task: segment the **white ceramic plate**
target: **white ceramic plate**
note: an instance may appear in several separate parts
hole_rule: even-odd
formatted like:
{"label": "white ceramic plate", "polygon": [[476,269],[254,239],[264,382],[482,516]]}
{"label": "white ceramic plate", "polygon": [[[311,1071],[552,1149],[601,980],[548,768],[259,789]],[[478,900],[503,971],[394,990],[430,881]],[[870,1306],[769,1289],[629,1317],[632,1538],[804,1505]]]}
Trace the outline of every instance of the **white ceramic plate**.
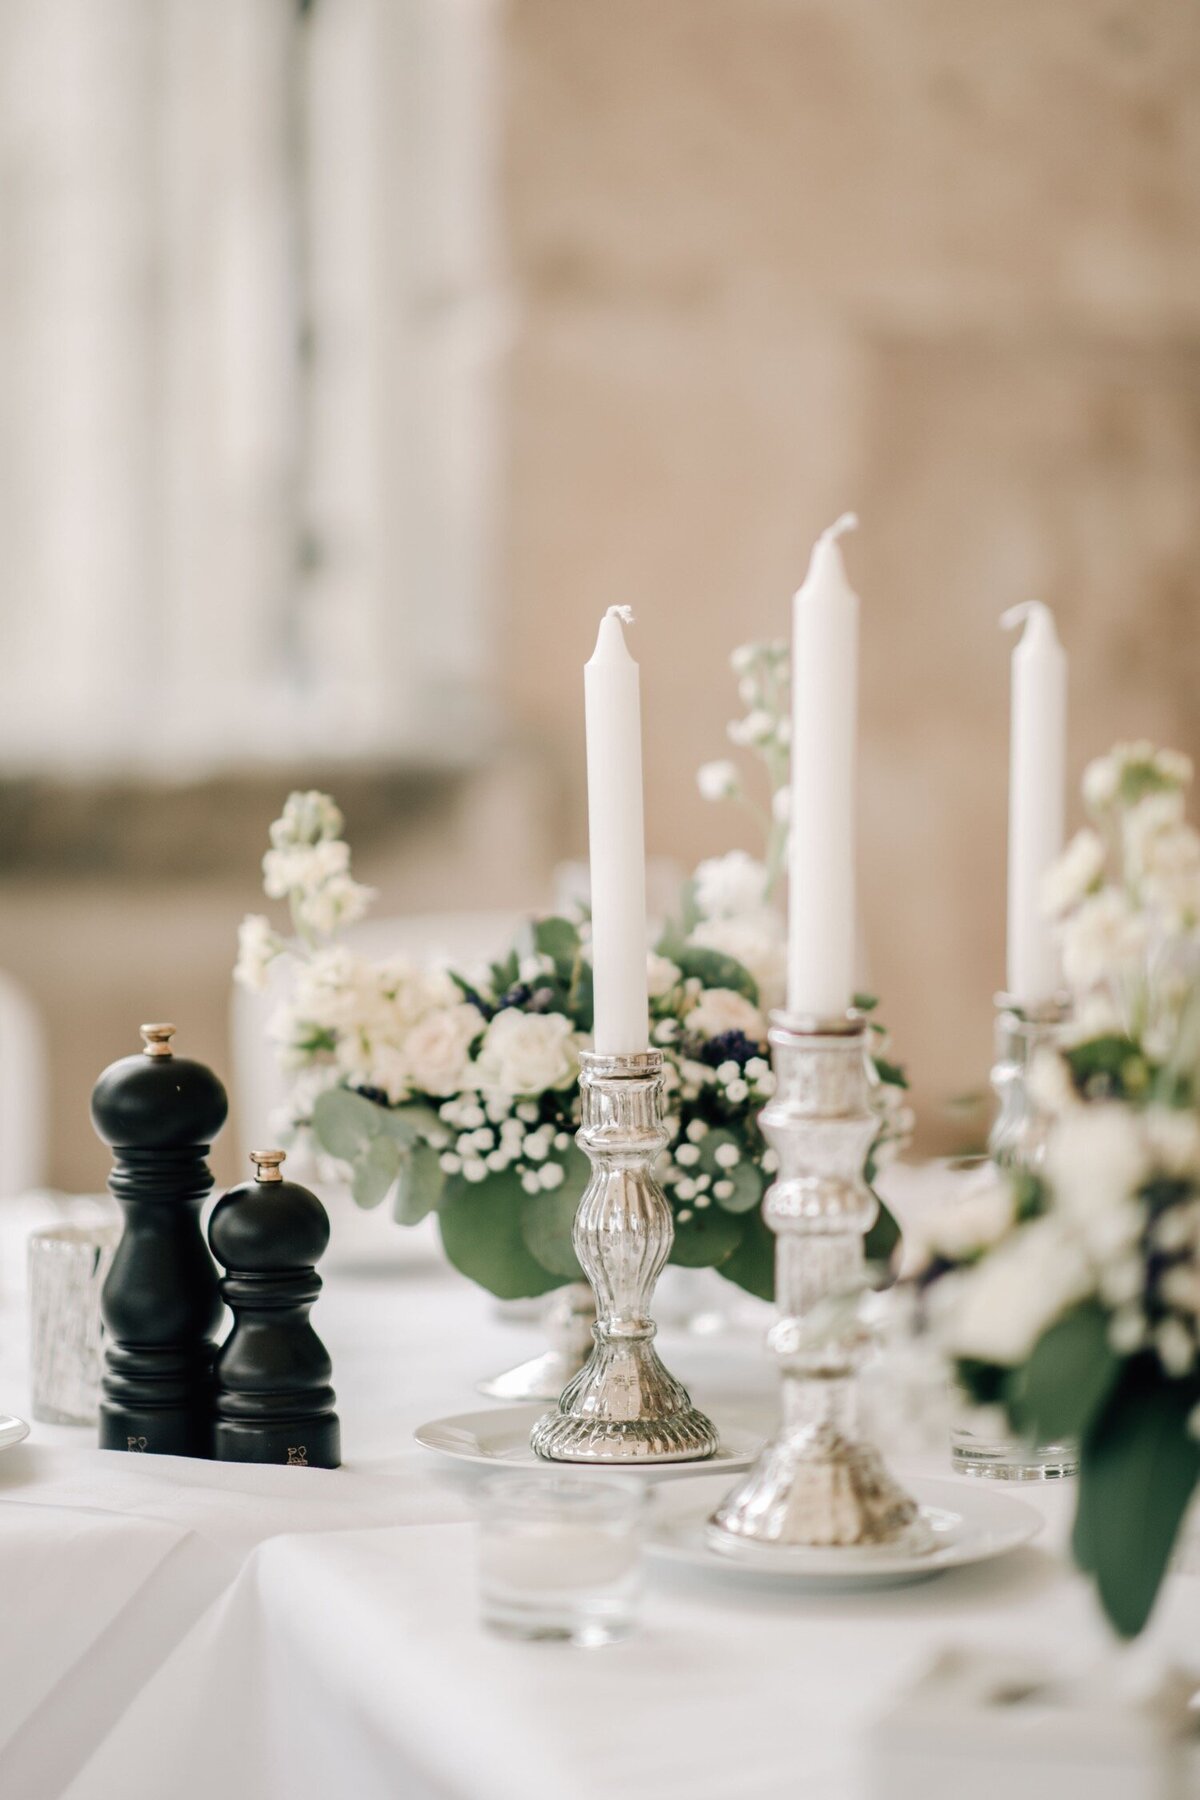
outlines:
{"label": "white ceramic plate", "polygon": [[719,1471],[727,1476],[749,1467],[762,1447],[762,1437],[745,1429],[716,1419],[721,1442],[714,1456],[702,1462],[619,1464],[550,1463],[534,1455],[529,1440],[534,1423],[549,1410],[545,1402],[456,1415],[426,1423],[413,1433],[418,1443],[428,1449],[460,1461],[494,1468],[498,1465],[517,1468],[562,1469],[600,1468],[605,1472],[630,1473],[662,1479],[692,1476],[699,1469]]}
{"label": "white ceramic plate", "polygon": [[25,1421],[12,1416],[0,1414],[0,1452],[21,1442],[29,1435],[30,1427]]}
{"label": "white ceramic plate", "polygon": [[916,1481],[907,1485],[921,1506],[929,1547],[873,1546],[837,1548],[783,1547],[733,1543],[727,1548],[714,1548],[706,1535],[706,1521],[726,1490],[720,1481],[695,1475],[656,1500],[647,1549],[654,1556],[708,1571],[785,1583],[813,1591],[831,1591],[896,1585],[925,1579],[945,1570],[1001,1556],[1032,1540],[1042,1528],[1043,1517],[1031,1506],[983,1483]]}

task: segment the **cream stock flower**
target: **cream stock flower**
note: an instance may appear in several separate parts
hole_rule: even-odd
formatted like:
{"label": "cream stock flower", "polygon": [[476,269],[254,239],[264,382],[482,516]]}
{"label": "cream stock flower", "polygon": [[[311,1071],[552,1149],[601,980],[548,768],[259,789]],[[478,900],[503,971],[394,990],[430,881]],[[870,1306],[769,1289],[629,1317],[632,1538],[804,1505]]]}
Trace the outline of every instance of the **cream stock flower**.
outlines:
{"label": "cream stock flower", "polygon": [[743,850],[734,850],[723,856],[702,861],[695,870],[694,887],[697,908],[704,919],[729,918],[756,912],[763,907],[766,885],[766,870],[763,864]]}
{"label": "cream stock flower", "polygon": [[1076,834],[1063,852],[1047,871],[1042,881],[1041,898],[1043,911],[1051,917],[1057,917],[1069,911],[1097,886],[1103,875],[1106,858],[1104,843],[1094,830],[1085,828]]}
{"label": "cream stock flower", "polygon": [[248,915],[240,923],[238,935],[238,955],[234,970],[234,980],[249,991],[265,991],[269,966],[283,947],[281,941],[264,915]]}

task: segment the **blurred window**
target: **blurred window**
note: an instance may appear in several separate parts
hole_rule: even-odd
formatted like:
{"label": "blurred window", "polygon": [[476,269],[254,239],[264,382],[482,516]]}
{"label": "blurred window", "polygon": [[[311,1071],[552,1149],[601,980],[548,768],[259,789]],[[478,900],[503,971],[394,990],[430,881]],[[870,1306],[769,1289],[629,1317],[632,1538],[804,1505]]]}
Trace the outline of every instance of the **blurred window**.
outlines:
{"label": "blurred window", "polygon": [[492,390],[507,317],[494,251],[491,8],[488,0],[6,0],[0,11],[0,770],[187,773],[302,757],[456,761],[479,741],[491,578]]}

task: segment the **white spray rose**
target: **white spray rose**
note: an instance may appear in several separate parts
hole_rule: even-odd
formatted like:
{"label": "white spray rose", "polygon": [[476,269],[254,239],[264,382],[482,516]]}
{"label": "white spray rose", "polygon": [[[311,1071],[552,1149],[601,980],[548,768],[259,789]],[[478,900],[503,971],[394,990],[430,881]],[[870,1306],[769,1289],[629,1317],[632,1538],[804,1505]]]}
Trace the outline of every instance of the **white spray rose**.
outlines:
{"label": "white spray rose", "polygon": [[755,1042],[764,1042],[766,1038],[766,1023],[760,1011],[740,993],[730,989],[712,988],[702,991],[698,1001],[684,1017],[684,1028],[690,1035],[711,1039],[735,1030]]}
{"label": "white spray rose", "polygon": [[408,1034],[403,1047],[403,1061],[408,1081],[412,1088],[434,1095],[447,1096],[459,1091],[467,1084],[471,1047],[483,1030],[483,1018],[474,1005],[465,1002],[429,1012]]}
{"label": "white spray rose", "polygon": [[532,1014],[509,1008],[497,1014],[488,1026],[474,1070],[480,1087],[497,1089],[512,1095],[536,1096],[547,1090],[567,1088],[577,1078],[579,1063],[577,1041],[570,1020],[558,1013]]}
{"label": "white spray rose", "polygon": [[1063,1220],[1099,1265],[1122,1258],[1136,1244],[1144,1223],[1144,1212],[1135,1194],[1149,1171],[1139,1117],[1130,1107],[1114,1102],[1075,1107],[1061,1116],[1047,1146],[1046,1169]]}

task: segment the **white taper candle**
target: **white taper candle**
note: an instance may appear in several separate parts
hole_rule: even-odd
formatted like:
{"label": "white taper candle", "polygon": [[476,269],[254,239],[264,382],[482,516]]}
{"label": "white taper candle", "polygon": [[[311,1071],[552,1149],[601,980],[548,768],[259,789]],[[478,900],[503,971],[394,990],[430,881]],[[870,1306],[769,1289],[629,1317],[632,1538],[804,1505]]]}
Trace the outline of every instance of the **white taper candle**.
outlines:
{"label": "white taper candle", "polygon": [[1012,655],[1006,992],[1024,1006],[1047,1002],[1061,986],[1060,962],[1054,929],[1041,904],[1044,874],[1062,850],[1064,830],[1067,664],[1050,608],[1033,600],[1005,612],[1000,623],[1006,628],[1025,627]]}
{"label": "white taper candle", "polygon": [[630,608],[613,606],[601,620],[594,654],[585,667],[585,687],[594,990],[594,1049],[601,1054],[636,1053],[648,1049],[647,946],[639,671],[626,646],[623,625],[633,622]]}
{"label": "white taper candle", "polygon": [[794,1014],[835,1017],[845,1012],[853,998],[856,932],[855,880],[857,669],[859,601],[846,576],[838,539],[858,521],[848,513],[821,535],[814,548],[807,575],[793,602],[788,1008]]}

